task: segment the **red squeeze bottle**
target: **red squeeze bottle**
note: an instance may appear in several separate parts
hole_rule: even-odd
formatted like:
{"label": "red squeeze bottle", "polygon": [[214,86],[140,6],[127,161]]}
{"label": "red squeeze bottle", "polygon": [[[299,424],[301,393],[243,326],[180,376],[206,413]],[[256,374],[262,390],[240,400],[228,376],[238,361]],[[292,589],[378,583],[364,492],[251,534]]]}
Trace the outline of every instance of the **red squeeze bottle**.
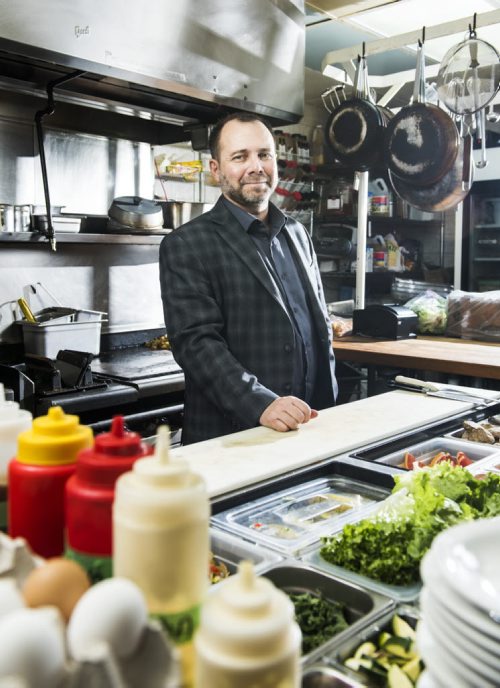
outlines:
{"label": "red squeeze bottle", "polygon": [[114,416],[110,432],[96,435],[93,448],[83,450],[78,454],[75,473],[67,482],[65,492],[66,542],[65,556],[75,560],[85,568],[93,582],[112,576],[112,508],[115,490],[115,482],[120,475],[131,470],[135,461],[153,453],[153,448],[145,444],[139,434],[125,430],[123,416]]}
{"label": "red squeeze bottle", "polygon": [[8,477],[9,486],[8,505],[8,532],[11,537],[23,537],[35,553],[43,557],[53,557],[62,555],[64,551],[64,490],[67,479],[74,473],[77,453],[81,450],[92,445],[93,435],[90,427],[79,424],[79,416],[66,414],[60,406],[49,408],[48,414],[34,419],[31,428],[19,434],[17,441],[17,456],[9,462]]}

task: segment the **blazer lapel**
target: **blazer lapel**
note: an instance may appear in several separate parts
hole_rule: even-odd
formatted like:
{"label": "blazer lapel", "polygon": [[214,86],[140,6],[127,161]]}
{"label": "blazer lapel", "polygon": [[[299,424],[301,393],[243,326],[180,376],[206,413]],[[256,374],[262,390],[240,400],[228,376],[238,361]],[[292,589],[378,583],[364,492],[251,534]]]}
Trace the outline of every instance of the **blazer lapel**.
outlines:
{"label": "blazer lapel", "polygon": [[313,266],[309,266],[310,258],[304,251],[303,247],[298,240],[296,236],[285,226],[285,230],[290,240],[291,249],[297,259],[297,264],[304,277],[308,295],[310,296],[311,302],[316,311],[316,314],[320,313],[323,316],[321,304],[318,296],[316,280],[316,273]]}
{"label": "blazer lapel", "polygon": [[216,230],[218,234],[229,246],[233,250],[237,257],[245,263],[254,275],[280,304],[287,313],[287,310],[275,281],[265,265],[264,261],[255,246],[250,236],[224,206],[220,201],[219,201],[210,212],[211,218],[216,224]]}

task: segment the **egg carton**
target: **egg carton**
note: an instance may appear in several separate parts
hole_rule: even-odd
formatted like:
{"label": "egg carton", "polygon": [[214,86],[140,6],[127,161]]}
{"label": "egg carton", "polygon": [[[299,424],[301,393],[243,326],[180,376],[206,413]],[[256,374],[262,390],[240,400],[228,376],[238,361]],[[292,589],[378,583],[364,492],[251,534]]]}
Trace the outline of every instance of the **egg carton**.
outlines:
{"label": "egg carton", "polygon": [[60,688],[130,688],[177,688],[181,685],[179,653],[167,640],[159,622],[152,620],[146,626],[138,646],[131,656],[124,658],[116,657],[107,643],[96,644],[84,658],[70,666]]}
{"label": "egg carton", "polygon": [[[158,621],[150,618],[145,625],[134,652],[126,657],[118,657],[106,641],[96,642],[76,660],[70,658],[66,646],[66,628],[58,609],[51,607],[26,609],[19,592],[31,570],[44,563],[42,559],[33,554],[23,538],[11,538],[0,532],[0,611],[0,622],[8,613],[21,610],[37,615],[41,623],[46,625],[47,631],[52,638],[59,638],[55,643],[65,657],[58,684],[50,682],[50,688],[145,688],[177,688],[181,685],[180,672],[180,662],[178,650],[170,643]],[[20,675],[0,675],[0,688],[31,688],[36,684]],[[5,669],[0,651],[0,674]]]}

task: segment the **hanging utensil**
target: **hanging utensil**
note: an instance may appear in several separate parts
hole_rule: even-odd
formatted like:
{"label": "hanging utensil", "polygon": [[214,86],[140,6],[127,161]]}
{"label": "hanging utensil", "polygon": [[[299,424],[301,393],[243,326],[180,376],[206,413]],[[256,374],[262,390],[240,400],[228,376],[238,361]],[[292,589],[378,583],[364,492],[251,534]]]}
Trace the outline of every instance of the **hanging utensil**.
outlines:
{"label": "hanging utensil", "polygon": [[470,132],[470,128],[466,123],[462,123],[462,135],[459,141],[459,152],[451,169],[434,184],[428,187],[416,186],[401,179],[395,175],[389,169],[389,179],[397,195],[413,207],[426,212],[442,212],[456,207],[469,193],[473,179],[472,148],[472,136]]}
{"label": "hanging utensil", "polygon": [[363,50],[363,56],[358,56],[358,61],[355,78],[354,87],[355,97],[344,100],[333,112],[330,116],[326,126],[327,136],[327,141],[331,148],[336,159],[345,165],[355,170],[362,171],[368,170],[380,162],[383,155],[383,136],[386,123],[386,119],[377,106],[370,100],[367,77],[366,57]]}
{"label": "hanging utensil", "polygon": [[[476,21],[476,15],[474,15],[473,25],[469,27],[469,36],[463,41],[449,49],[441,62],[437,78],[437,89],[440,100],[452,112],[458,114],[474,113],[487,106],[494,98],[500,86],[500,55],[494,46],[484,40],[477,38],[475,27]],[[461,88],[456,88],[459,83]]]}
{"label": "hanging utensil", "polygon": [[454,166],[459,149],[459,137],[454,121],[446,112],[437,106],[425,101],[425,62],[423,45],[425,33],[424,29],[423,38],[418,44],[415,85],[411,104],[402,108],[388,124],[386,132],[386,159],[389,170],[406,184],[412,184],[420,186],[428,186],[438,183]]}
{"label": "hanging utensil", "polygon": [[474,163],[478,169],[482,169],[486,167],[488,163],[486,156],[486,113],[483,107],[480,112],[476,113],[477,119],[477,126],[476,137],[480,144],[480,159]]}

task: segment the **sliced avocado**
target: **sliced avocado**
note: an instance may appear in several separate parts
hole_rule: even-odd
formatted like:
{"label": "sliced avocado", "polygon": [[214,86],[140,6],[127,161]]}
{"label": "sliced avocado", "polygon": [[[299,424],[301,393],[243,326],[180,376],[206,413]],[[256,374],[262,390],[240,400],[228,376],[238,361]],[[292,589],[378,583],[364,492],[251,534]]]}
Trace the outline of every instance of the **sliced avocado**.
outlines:
{"label": "sliced avocado", "polygon": [[416,656],[401,667],[402,670],[415,684],[422,670],[420,657]]}
{"label": "sliced avocado", "polygon": [[363,642],[356,650],[354,656],[355,658],[359,658],[363,655],[370,657],[376,653],[377,649],[374,643],[370,642]]}
{"label": "sliced avocado", "polygon": [[380,647],[384,647],[385,643],[392,637],[390,633],[384,631],[382,632],[381,632],[379,636],[378,641]]}
{"label": "sliced avocado", "polygon": [[348,668],[356,672],[359,671],[360,665],[360,660],[354,657],[350,657],[344,661],[344,665]]}
{"label": "sliced avocado", "polygon": [[403,670],[397,665],[392,665],[387,674],[387,684],[388,688],[413,688],[413,683]]}
{"label": "sliced avocado", "polygon": [[407,660],[414,658],[414,653],[409,651],[412,643],[405,643],[408,639],[394,637],[385,643],[384,650],[391,655],[397,658],[401,658]]}
{"label": "sliced avocado", "polygon": [[392,626],[394,635],[405,638],[409,638],[412,640],[416,640],[416,634],[414,629],[403,619],[399,615],[394,615],[392,622]]}

